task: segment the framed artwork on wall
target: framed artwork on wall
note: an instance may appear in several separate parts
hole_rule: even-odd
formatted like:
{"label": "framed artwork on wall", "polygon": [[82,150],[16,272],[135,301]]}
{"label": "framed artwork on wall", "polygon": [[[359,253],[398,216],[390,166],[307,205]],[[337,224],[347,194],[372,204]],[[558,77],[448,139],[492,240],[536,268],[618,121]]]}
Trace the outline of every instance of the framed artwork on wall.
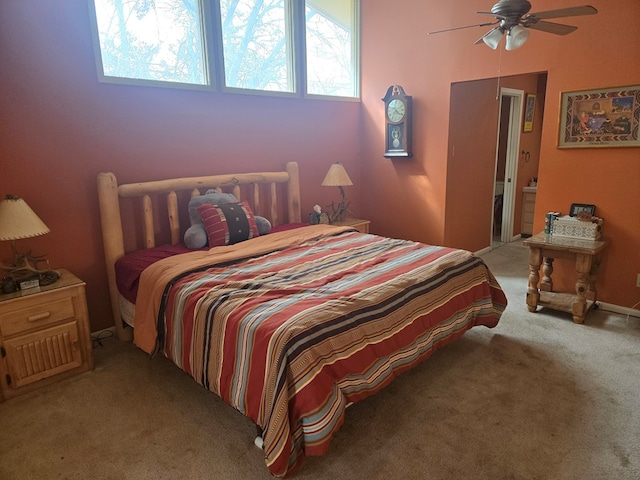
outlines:
{"label": "framed artwork on wall", "polygon": [[526,94],[525,112],[523,126],[523,132],[531,132],[533,129],[534,117],[536,101],[536,94]]}
{"label": "framed artwork on wall", "polygon": [[623,87],[562,93],[561,98],[560,129],[559,133],[558,148],[621,147],[640,147],[640,85]]}

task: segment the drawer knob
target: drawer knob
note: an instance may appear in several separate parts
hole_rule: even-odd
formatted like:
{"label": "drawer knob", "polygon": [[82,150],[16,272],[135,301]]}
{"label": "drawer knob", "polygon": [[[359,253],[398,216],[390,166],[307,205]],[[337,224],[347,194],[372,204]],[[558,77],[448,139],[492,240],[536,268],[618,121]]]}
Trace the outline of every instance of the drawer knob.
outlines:
{"label": "drawer knob", "polygon": [[51,313],[49,311],[45,312],[44,312],[33,315],[27,317],[28,322],[33,322],[45,319],[49,317],[50,317]]}

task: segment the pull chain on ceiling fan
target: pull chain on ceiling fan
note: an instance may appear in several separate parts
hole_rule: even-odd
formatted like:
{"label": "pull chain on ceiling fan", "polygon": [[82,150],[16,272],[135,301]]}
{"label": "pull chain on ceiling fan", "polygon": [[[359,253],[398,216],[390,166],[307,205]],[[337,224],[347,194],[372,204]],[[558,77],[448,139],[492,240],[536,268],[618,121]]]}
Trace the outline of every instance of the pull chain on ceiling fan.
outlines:
{"label": "pull chain on ceiling fan", "polygon": [[527,40],[530,34],[529,28],[557,35],[566,35],[576,30],[575,26],[546,21],[548,19],[597,14],[597,9],[589,5],[573,7],[530,13],[532,6],[528,0],[501,0],[493,6],[489,12],[476,12],[477,14],[493,16],[496,20],[491,22],[452,28],[428,33],[433,34],[475,27],[496,26],[477,40],[474,44],[484,43],[493,49],[497,48],[503,36],[506,36],[506,50],[514,50],[522,46]]}

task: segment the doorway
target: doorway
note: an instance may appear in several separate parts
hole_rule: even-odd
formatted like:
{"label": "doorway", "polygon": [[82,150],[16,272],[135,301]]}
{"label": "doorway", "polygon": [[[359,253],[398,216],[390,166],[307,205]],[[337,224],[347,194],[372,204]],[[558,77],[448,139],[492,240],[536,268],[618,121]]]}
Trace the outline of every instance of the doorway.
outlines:
{"label": "doorway", "polygon": [[519,152],[520,146],[520,130],[525,94],[523,90],[501,87],[500,92],[500,100],[495,167],[493,215],[491,230],[491,243],[492,249],[502,244],[511,242],[514,238],[514,219]]}

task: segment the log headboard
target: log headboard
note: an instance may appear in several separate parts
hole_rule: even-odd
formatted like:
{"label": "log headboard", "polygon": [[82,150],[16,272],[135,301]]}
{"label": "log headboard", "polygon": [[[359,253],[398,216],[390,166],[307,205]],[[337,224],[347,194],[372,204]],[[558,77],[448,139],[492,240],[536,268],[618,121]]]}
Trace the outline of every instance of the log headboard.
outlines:
{"label": "log headboard", "polygon": [[[181,193],[188,192],[187,198],[202,194],[209,189],[220,191],[230,191],[239,199],[247,200],[255,212],[268,218],[274,226],[284,223],[296,223],[301,221],[298,164],[294,162],[288,162],[284,171],[230,174],[169,179],[118,185],[116,177],[113,173],[99,173],[97,179],[101,224],[110,298],[116,332],[120,340],[131,340],[132,332],[124,327],[120,312],[118,291],[115,274],[115,262],[126,253],[125,245],[131,243],[126,241],[125,233],[136,234],[123,227],[121,204],[121,199],[129,197],[138,198],[140,203],[144,248],[153,248],[156,244],[156,240],[160,235],[159,222],[155,221],[154,206],[161,204],[168,217],[169,233],[171,243],[176,244],[182,241],[182,237],[188,225],[180,227],[180,212],[187,210],[179,205],[180,199],[184,197]],[[288,217],[283,222],[279,217],[278,184],[286,184],[286,202],[282,202]],[[268,208],[263,209],[261,194],[266,188]]]}

